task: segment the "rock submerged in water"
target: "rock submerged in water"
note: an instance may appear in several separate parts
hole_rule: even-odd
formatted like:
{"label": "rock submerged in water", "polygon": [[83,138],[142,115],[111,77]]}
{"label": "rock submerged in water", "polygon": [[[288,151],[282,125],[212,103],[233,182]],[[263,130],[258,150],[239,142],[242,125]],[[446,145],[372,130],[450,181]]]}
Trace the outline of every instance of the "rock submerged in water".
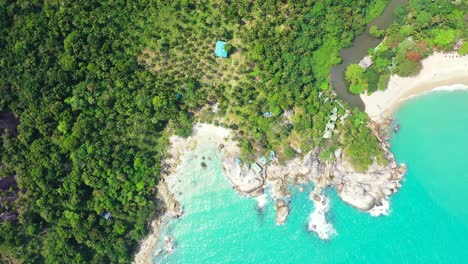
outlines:
{"label": "rock submerged in water", "polygon": [[276,209],[276,223],[279,224],[284,224],[288,216],[289,212],[289,207],[285,201],[283,200],[277,200],[275,207]]}

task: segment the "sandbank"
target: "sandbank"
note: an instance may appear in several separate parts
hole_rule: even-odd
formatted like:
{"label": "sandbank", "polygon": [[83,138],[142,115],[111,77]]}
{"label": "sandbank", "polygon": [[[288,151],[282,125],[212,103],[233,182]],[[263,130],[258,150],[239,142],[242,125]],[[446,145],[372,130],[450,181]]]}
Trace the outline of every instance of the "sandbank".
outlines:
{"label": "sandbank", "polygon": [[438,87],[459,84],[464,85],[468,85],[468,56],[461,56],[455,52],[445,53],[437,52],[422,61],[422,70],[417,76],[409,77],[401,77],[397,75],[392,75],[386,90],[374,92],[372,95],[362,94],[361,97],[365,105],[365,111],[373,121],[380,123],[391,115],[394,110],[406,99],[432,90]]}

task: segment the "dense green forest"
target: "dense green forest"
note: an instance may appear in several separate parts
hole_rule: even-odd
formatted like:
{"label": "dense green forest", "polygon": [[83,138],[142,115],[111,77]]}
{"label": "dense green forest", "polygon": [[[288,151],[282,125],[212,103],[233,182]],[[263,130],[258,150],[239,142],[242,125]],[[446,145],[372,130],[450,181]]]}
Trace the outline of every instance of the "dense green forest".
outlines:
{"label": "dense green forest", "polygon": [[378,47],[368,52],[375,64],[365,70],[354,64],[350,65],[347,71],[346,77],[350,84],[350,91],[354,93],[359,94],[365,91],[371,93],[378,90],[386,89],[391,73],[404,77],[417,75],[422,67],[420,61],[436,51],[445,52],[457,49],[460,55],[468,54],[468,42],[464,42],[461,47],[457,47],[457,42],[468,38],[468,1],[424,0],[410,0],[408,5],[398,7],[394,12],[395,22],[385,31],[374,27],[370,29],[370,34],[377,38],[385,38]]}
{"label": "dense green forest", "polygon": [[[246,159],[252,160],[273,148],[282,162],[316,147],[322,147],[322,159],[332,159],[334,149],[343,148],[346,156],[358,170],[364,170],[375,160],[382,161],[382,154],[377,141],[367,126],[368,116],[356,109],[351,109],[335,96],[329,80],[330,66],[340,63],[339,50],[350,45],[355,35],[363,31],[366,24],[381,13],[388,1],[342,0],[306,1],[293,0],[221,1],[182,0],[178,1],[135,0],[89,1],[13,1],[1,0],[0,5],[1,32],[0,37],[0,112],[14,112],[20,119],[17,136],[4,133],[1,139],[1,177],[15,175],[20,190],[18,199],[0,210],[18,213],[17,221],[0,222],[0,255],[4,260],[31,263],[129,263],[156,210],[154,189],[160,173],[160,161],[164,158],[169,136],[173,134],[188,136],[194,121],[214,122],[234,129]],[[331,139],[322,139],[325,128],[334,107],[343,121],[339,121]],[[224,59],[214,57],[214,46],[217,39],[229,42],[230,58]],[[113,213],[109,221],[100,216],[103,212]],[[400,18],[407,22],[408,13],[404,13]],[[210,110],[217,104],[217,114]]]}

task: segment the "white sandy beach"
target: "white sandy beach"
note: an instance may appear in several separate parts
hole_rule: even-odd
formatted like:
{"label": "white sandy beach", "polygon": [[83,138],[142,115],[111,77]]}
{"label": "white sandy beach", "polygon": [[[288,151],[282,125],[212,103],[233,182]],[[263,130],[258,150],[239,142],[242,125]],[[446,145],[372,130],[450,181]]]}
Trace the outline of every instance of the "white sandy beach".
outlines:
{"label": "white sandy beach", "polygon": [[402,101],[409,97],[430,91],[437,87],[453,85],[457,84],[468,85],[468,56],[459,56],[456,52],[446,53],[439,53],[437,52],[422,61],[423,66],[421,71],[417,76],[411,77],[401,77],[396,75],[392,75],[389,82],[388,87],[385,91],[376,91],[372,95],[362,94],[361,97],[365,105],[365,111],[371,119],[377,122],[381,122],[387,117],[389,117]]}

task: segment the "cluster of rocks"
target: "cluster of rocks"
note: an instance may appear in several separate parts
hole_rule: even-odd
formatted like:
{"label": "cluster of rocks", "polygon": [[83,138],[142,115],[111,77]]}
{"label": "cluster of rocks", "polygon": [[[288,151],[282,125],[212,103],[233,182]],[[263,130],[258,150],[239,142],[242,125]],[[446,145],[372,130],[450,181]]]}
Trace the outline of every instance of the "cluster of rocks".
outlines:
{"label": "cluster of rocks", "polygon": [[255,196],[262,195],[265,185],[271,185],[272,196],[276,201],[277,216],[275,221],[279,224],[285,223],[289,210],[288,203],[290,194],[286,190],[286,183],[303,184],[309,181],[314,183],[316,187],[312,195],[320,195],[322,188],[332,186],[336,188],[341,199],[345,202],[363,211],[370,211],[380,206],[388,205],[388,197],[397,191],[406,169],[404,165],[398,166],[393,155],[388,149],[389,145],[387,139],[382,136],[380,125],[371,122],[370,127],[379,140],[382,149],[388,162],[387,164],[381,165],[375,162],[364,172],[357,172],[343,156],[343,151],[339,149],[335,151],[334,161],[323,162],[318,158],[322,150],[318,148],[302,157],[294,159],[283,165],[273,162],[267,165],[259,175],[247,167],[237,164],[234,157],[230,156],[225,157],[223,164],[225,171],[235,190],[244,195]]}
{"label": "cluster of rocks", "polygon": [[267,185],[271,186],[271,196],[276,201],[275,206],[277,214],[276,219],[276,224],[283,224],[286,220],[289,213],[289,208],[290,194],[287,190],[287,184],[290,182],[297,184],[303,184],[309,181],[318,182],[322,182],[320,179],[328,167],[318,159],[318,151],[309,152],[304,158],[297,158],[287,162],[286,165],[281,165],[276,162],[271,162],[266,165],[261,173],[256,173],[248,166],[242,165],[235,162],[235,157],[227,156],[224,158],[223,165],[227,177],[233,185],[234,189],[243,195],[255,197],[259,195],[263,194],[264,189]]}
{"label": "cluster of rocks", "polygon": [[160,199],[162,203],[160,204],[164,205],[164,207],[166,212],[171,214],[174,217],[179,217],[183,214],[182,213],[181,207],[179,201],[176,199],[174,194],[170,191],[166,181],[164,178],[159,182],[158,187],[158,199]]}
{"label": "cluster of rocks", "polygon": [[359,209],[364,211],[368,211],[388,203],[388,197],[397,191],[401,187],[400,183],[406,171],[406,165],[398,166],[394,156],[389,149],[388,135],[384,136],[384,131],[388,130],[385,125],[381,126],[373,121],[370,125],[372,132],[379,141],[380,147],[383,151],[388,164],[384,165],[380,165],[375,162],[370,166],[366,172],[356,172],[348,162],[340,156],[335,163],[334,166],[332,182],[337,188],[339,195],[342,200]]}
{"label": "cluster of rocks", "polygon": [[265,184],[265,178],[263,173],[259,174],[255,172],[249,167],[246,165],[236,163],[236,156],[226,156],[223,161],[223,168],[234,189],[243,195],[247,195],[251,196],[256,197],[263,194],[263,188]]}
{"label": "cluster of rocks", "polygon": [[[0,218],[0,222],[13,221],[17,220],[18,212],[14,209],[13,202],[17,200],[19,196],[20,189],[18,188],[16,180],[14,176],[8,176],[6,177],[0,178],[0,211],[1,209]],[[0,161],[0,169],[2,165]]]}

